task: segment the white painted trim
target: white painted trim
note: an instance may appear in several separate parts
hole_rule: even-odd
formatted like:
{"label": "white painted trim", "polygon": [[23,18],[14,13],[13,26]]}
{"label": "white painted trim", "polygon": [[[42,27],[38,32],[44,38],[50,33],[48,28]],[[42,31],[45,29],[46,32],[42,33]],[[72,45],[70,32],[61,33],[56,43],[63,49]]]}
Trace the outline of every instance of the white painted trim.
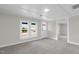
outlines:
{"label": "white painted trim", "polygon": [[50,37],[50,39],[58,40],[57,39],[56,37]]}
{"label": "white painted trim", "polygon": [[69,42],[69,16],[67,19],[67,42]]}
{"label": "white painted trim", "polygon": [[67,24],[67,20],[68,19],[64,18],[60,20],[57,20],[56,23],[56,39],[58,40],[60,32],[60,28],[59,24]]}
{"label": "white painted trim", "polygon": [[57,21],[56,22],[56,40],[58,40],[59,31],[59,27]]}
{"label": "white painted trim", "polygon": [[45,37],[39,37],[41,38],[36,39],[38,38],[35,38],[31,40],[24,41],[13,43],[2,45],[0,45],[0,48],[11,46],[19,44],[28,42],[36,40],[40,40]]}
{"label": "white painted trim", "polygon": [[79,43],[73,42],[72,41],[68,41],[68,43],[76,45],[79,45]]}
{"label": "white painted trim", "polygon": [[13,43],[2,45],[0,45],[0,48],[6,47],[19,44],[27,42],[27,41],[22,42],[21,40],[21,42]]}
{"label": "white painted trim", "polygon": [[55,37],[57,38],[53,38],[56,40],[58,40],[58,37]]}

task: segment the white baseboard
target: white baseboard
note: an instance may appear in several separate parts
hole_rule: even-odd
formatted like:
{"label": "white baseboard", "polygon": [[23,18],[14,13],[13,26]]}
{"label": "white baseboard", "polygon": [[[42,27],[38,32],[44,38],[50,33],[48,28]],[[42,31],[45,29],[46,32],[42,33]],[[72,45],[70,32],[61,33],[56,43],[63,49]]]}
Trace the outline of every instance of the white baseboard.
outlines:
{"label": "white baseboard", "polygon": [[50,37],[50,39],[58,40],[57,39],[56,37]]}
{"label": "white baseboard", "polygon": [[13,43],[2,45],[0,45],[0,48],[11,46],[19,44],[28,42],[36,40],[39,40],[45,37],[39,37],[41,38],[36,39],[38,38],[32,40],[24,41]]}
{"label": "white baseboard", "polygon": [[2,48],[10,46],[19,44],[27,42],[26,40],[25,42],[21,42],[13,43],[2,45],[0,45],[0,48]]}
{"label": "white baseboard", "polygon": [[70,44],[79,45],[79,43],[74,42],[70,41],[67,42]]}

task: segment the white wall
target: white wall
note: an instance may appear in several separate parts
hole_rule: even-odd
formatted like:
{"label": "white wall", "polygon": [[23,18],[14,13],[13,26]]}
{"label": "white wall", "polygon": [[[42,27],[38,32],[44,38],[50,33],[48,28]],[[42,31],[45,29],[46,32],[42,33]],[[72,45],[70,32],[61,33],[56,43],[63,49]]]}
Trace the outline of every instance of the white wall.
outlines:
{"label": "white wall", "polygon": [[48,24],[48,33],[49,37],[55,38],[56,36],[56,21],[49,21]]}
{"label": "white wall", "polygon": [[59,24],[60,28],[60,35],[67,35],[67,24]]}
{"label": "white wall", "polygon": [[[11,45],[17,44],[20,43],[34,40],[42,38],[41,37],[41,23],[42,21],[37,19],[31,18],[22,18],[14,16],[2,15],[0,15],[0,47]],[[21,18],[22,19],[30,21],[34,21],[38,22],[39,27],[38,25],[39,28],[38,33],[38,37],[30,39],[20,40],[20,31],[19,33],[20,29],[20,26],[19,28],[20,22]]]}
{"label": "white wall", "polygon": [[[65,19],[51,21],[48,22],[48,32],[49,38],[55,39],[58,40],[59,38],[60,33],[62,36],[63,34],[66,35],[67,33],[67,25],[66,27],[67,24],[67,19],[63,18]],[[66,24],[65,26],[61,25],[60,27],[60,24]]]}
{"label": "white wall", "polygon": [[57,36],[59,40],[60,36],[62,38],[66,38],[67,36],[66,37],[67,33],[67,19],[65,18],[63,19],[61,19],[56,22],[57,26]]}
{"label": "white wall", "polygon": [[79,46],[79,15],[75,15],[77,16],[73,16],[69,18],[69,42],[73,43],[74,44],[78,44]]}

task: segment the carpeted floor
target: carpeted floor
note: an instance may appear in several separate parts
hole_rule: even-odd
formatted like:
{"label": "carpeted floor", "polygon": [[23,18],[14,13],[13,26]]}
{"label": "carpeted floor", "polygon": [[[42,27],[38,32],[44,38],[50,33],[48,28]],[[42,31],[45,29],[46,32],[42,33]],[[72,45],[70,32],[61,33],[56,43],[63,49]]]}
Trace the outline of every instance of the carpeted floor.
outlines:
{"label": "carpeted floor", "polygon": [[13,46],[6,47],[4,48],[0,48],[0,54],[78,54],[79,52],[79,46],[74,45],[66,43],[66,41],[60,40],[46,39],[41,39],[43,40],[39,40],[26,43],[20,44]]}

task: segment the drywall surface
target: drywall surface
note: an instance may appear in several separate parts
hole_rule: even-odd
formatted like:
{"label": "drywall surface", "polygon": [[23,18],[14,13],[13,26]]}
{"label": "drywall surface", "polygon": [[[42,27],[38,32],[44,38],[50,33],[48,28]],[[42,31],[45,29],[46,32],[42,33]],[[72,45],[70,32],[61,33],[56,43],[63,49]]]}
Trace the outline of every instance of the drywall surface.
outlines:
{"label": "drywall surface", "polygon": [[52,22],[48,22],[48,33],[49,37],[56,37],[56,21],[50,21]]}
{"label": "drywall surface", "polygon": [[73,16],[69,18],[69,40],[70,42],[79,43],[79,15],[75,16]]}
{"label": "drywall surface", "polygon": [[60,35],[67,35],[67,24],[59,24],[60,28]]}
{"label": "drywall surface", "polygon": [[[22,18],[14,16],[9,16],[11,15],[7,16],[9,15],[0,15],[0,47],[7,46],[7,45],[11,45],[20,43],[34,40],[41,38],[41,25],[40,25],[42,21],[40,20],[39,20],[32,18]],[[21,40],[20,39],[20,29],[19,24],[20,26],[20,20],[22,20],[33,21],[34,23],[34,21],[38,22],[38,37],[34,38],[27,39]]]}

